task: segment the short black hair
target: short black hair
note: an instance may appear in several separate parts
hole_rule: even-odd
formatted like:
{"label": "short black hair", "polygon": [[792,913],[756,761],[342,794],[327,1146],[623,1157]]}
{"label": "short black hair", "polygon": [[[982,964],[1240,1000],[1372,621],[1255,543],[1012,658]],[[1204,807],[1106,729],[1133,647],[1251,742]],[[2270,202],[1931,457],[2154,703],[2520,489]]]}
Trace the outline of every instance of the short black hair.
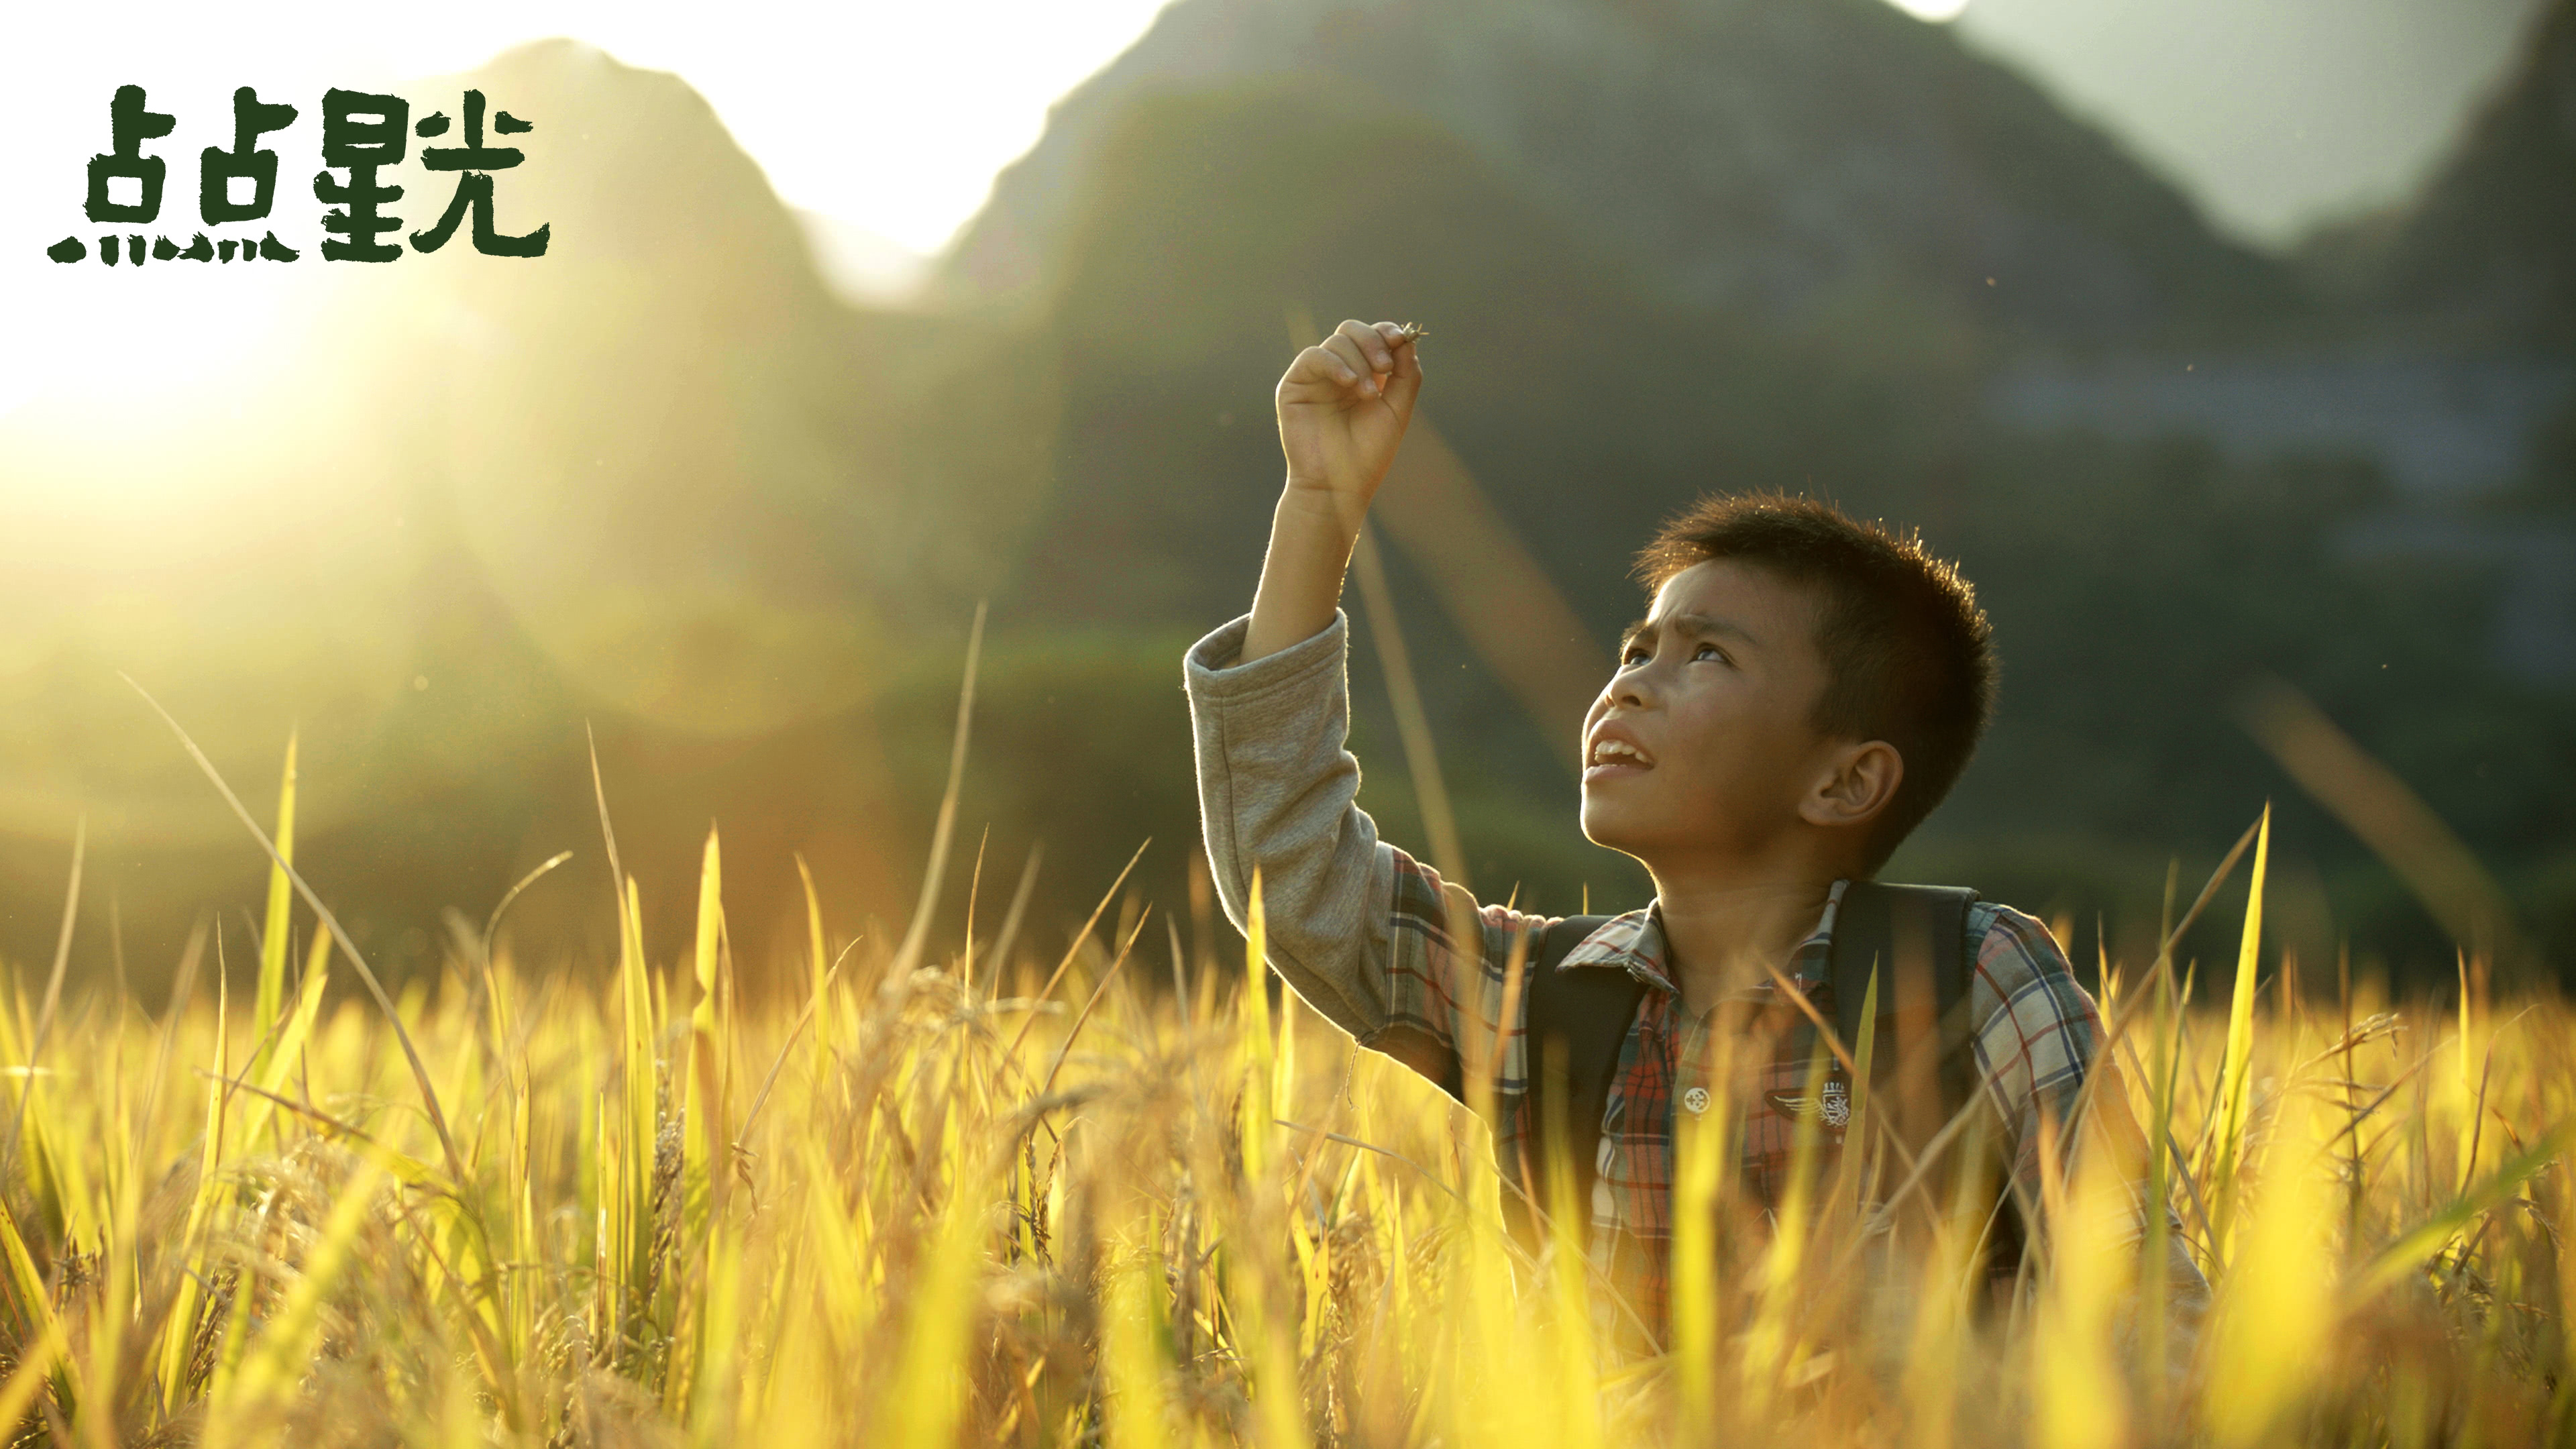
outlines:
{"label": "short black hair", "polygon": [[1666,523],[1638,555],[1635,572],[1651,594],[1672,577],[1702,562],[1730,558],[1762,567],[1809,590],[1816,607],[1815,644],[1828,676],[1809,719],[1823,737],[1887,741],[1905,763],[1900,787],[1868,838],[1864,865],[1872,875],[1945,797],[1970,758],[1992,712],[1997,670],[1989,621],[1957,566],[1930,553],[1917,532],[1894,533],[1881,523],[1856,520],[1831,504],[1778,492],[1707,496]]}

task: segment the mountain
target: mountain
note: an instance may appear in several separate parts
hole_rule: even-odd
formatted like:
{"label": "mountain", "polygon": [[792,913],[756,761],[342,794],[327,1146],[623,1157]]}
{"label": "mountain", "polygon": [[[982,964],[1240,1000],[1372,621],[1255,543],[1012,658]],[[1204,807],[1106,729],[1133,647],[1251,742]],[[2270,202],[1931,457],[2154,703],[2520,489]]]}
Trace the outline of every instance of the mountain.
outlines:
{"label": "mountain", "polygon": [[2100,132],[2068,117],[2018,74],[1966,52],[1948,31],[1863,0],[1178,0],[1128,52],[1057,104],[1041,142],[998,178],[988,208],[967,228],[945,270],[951,295],[976,302],[1023,302],[1059,284],[1063,249],[1084,181],[1126,112],[1145,97],[1301,85],[1318,111],[1349,123],[1443,131],[1583,241],[1629,263],[1669,300],[1785,318],[1805,315],[1855,293],[1914,287],[1988,324],[2049,341],[2091,343],[2236,327],[2296,309],[2296,290],[2271,262],[2213,236],[2186,199]]}

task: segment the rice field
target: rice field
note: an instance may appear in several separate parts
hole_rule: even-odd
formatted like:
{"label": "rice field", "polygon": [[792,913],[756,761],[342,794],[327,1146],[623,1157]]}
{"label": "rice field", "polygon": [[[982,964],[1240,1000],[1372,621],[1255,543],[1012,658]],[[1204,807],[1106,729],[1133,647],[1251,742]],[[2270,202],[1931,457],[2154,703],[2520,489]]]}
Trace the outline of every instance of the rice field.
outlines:
{"label": "rice field", "polygon": [[[1972,1259],[1981,1213],[1924,1202],[1911,1254],[1875,1248],[1859,1200],[1891,1164],[1812,1155],[1752,1254],[1720,1239],[1742,1214],[1714,1132],[1683,1140],[1673,1322],[1626,1349],[1571,1228],[1532,1252],[1503,1230],[1501,1186],[1477,1117],[1265,985],[1258,954],[1190,960],[1166,904],[1140,900],[1100,861],[1101,910],[1071,941],[1042,942],[984,895],[986,923],[916,921],[899,941],[828,941],[814,909],[800,989],[767,999],[736,993],[716,836],[694,901],[647,901],[617,868],[613,828],[550,889],[616,890],[623,949],[609,971],[515,959],[501,908],[455,929],[444,974],[390,995],[294,876],[290,788],[261,834],[276,865],[255,960],[196,941],[165,1003],[65,989],[62,962],[11,974],[0,1009],[8,1123],[0,1140],[0,1420],[13,1444],[575,1445],[1739,1445],[2531,1444],[2571,1439],[2575,1204],[2566,1163],[2576,1102],[2576,1017],[2556,995],[2491,1001],[2473,961],[2450,999],[2386,1003],[2365,987],[2300,993],[2260,949],[2262,833],[2229,858],[2255,884],[2235,962],[2105,962],[2104,1002],[2134,1116],[2167,1145],[2154,1183],[2217,1296],[2197,1336],[2167,1336],[2084,1166],[2054,1179],[2045,1269],[1991,1308]],[[646,959],[644,912],[695,922],[681,959]]]}

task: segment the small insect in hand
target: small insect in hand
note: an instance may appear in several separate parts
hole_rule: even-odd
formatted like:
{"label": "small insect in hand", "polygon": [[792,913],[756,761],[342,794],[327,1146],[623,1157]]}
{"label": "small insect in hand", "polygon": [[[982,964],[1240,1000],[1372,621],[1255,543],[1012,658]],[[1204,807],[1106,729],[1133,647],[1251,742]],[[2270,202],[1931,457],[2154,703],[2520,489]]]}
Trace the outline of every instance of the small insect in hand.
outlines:
{"label": "small insect in hand", "polygon": [[1417,342],[1429,336],[1428,330],[1416,322],[1406,322],[1399,327],[1399,335],[1402,340],[1408,342]]}

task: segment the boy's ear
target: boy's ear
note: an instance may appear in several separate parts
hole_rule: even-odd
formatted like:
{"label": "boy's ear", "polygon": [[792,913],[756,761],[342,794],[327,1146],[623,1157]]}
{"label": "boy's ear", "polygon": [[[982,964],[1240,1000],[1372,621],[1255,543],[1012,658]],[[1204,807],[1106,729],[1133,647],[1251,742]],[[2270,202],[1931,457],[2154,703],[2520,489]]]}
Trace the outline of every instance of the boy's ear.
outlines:
{"label": "boy's ear", "polygon": [[1901,754],[1888,742],[1875,740],[1841,745],[1825,760],[1826,772],[1800,804],[1800,815],[1810,823],[1830,828],[1863,827],[1889,806],[1902,781],[1904,770]]}

